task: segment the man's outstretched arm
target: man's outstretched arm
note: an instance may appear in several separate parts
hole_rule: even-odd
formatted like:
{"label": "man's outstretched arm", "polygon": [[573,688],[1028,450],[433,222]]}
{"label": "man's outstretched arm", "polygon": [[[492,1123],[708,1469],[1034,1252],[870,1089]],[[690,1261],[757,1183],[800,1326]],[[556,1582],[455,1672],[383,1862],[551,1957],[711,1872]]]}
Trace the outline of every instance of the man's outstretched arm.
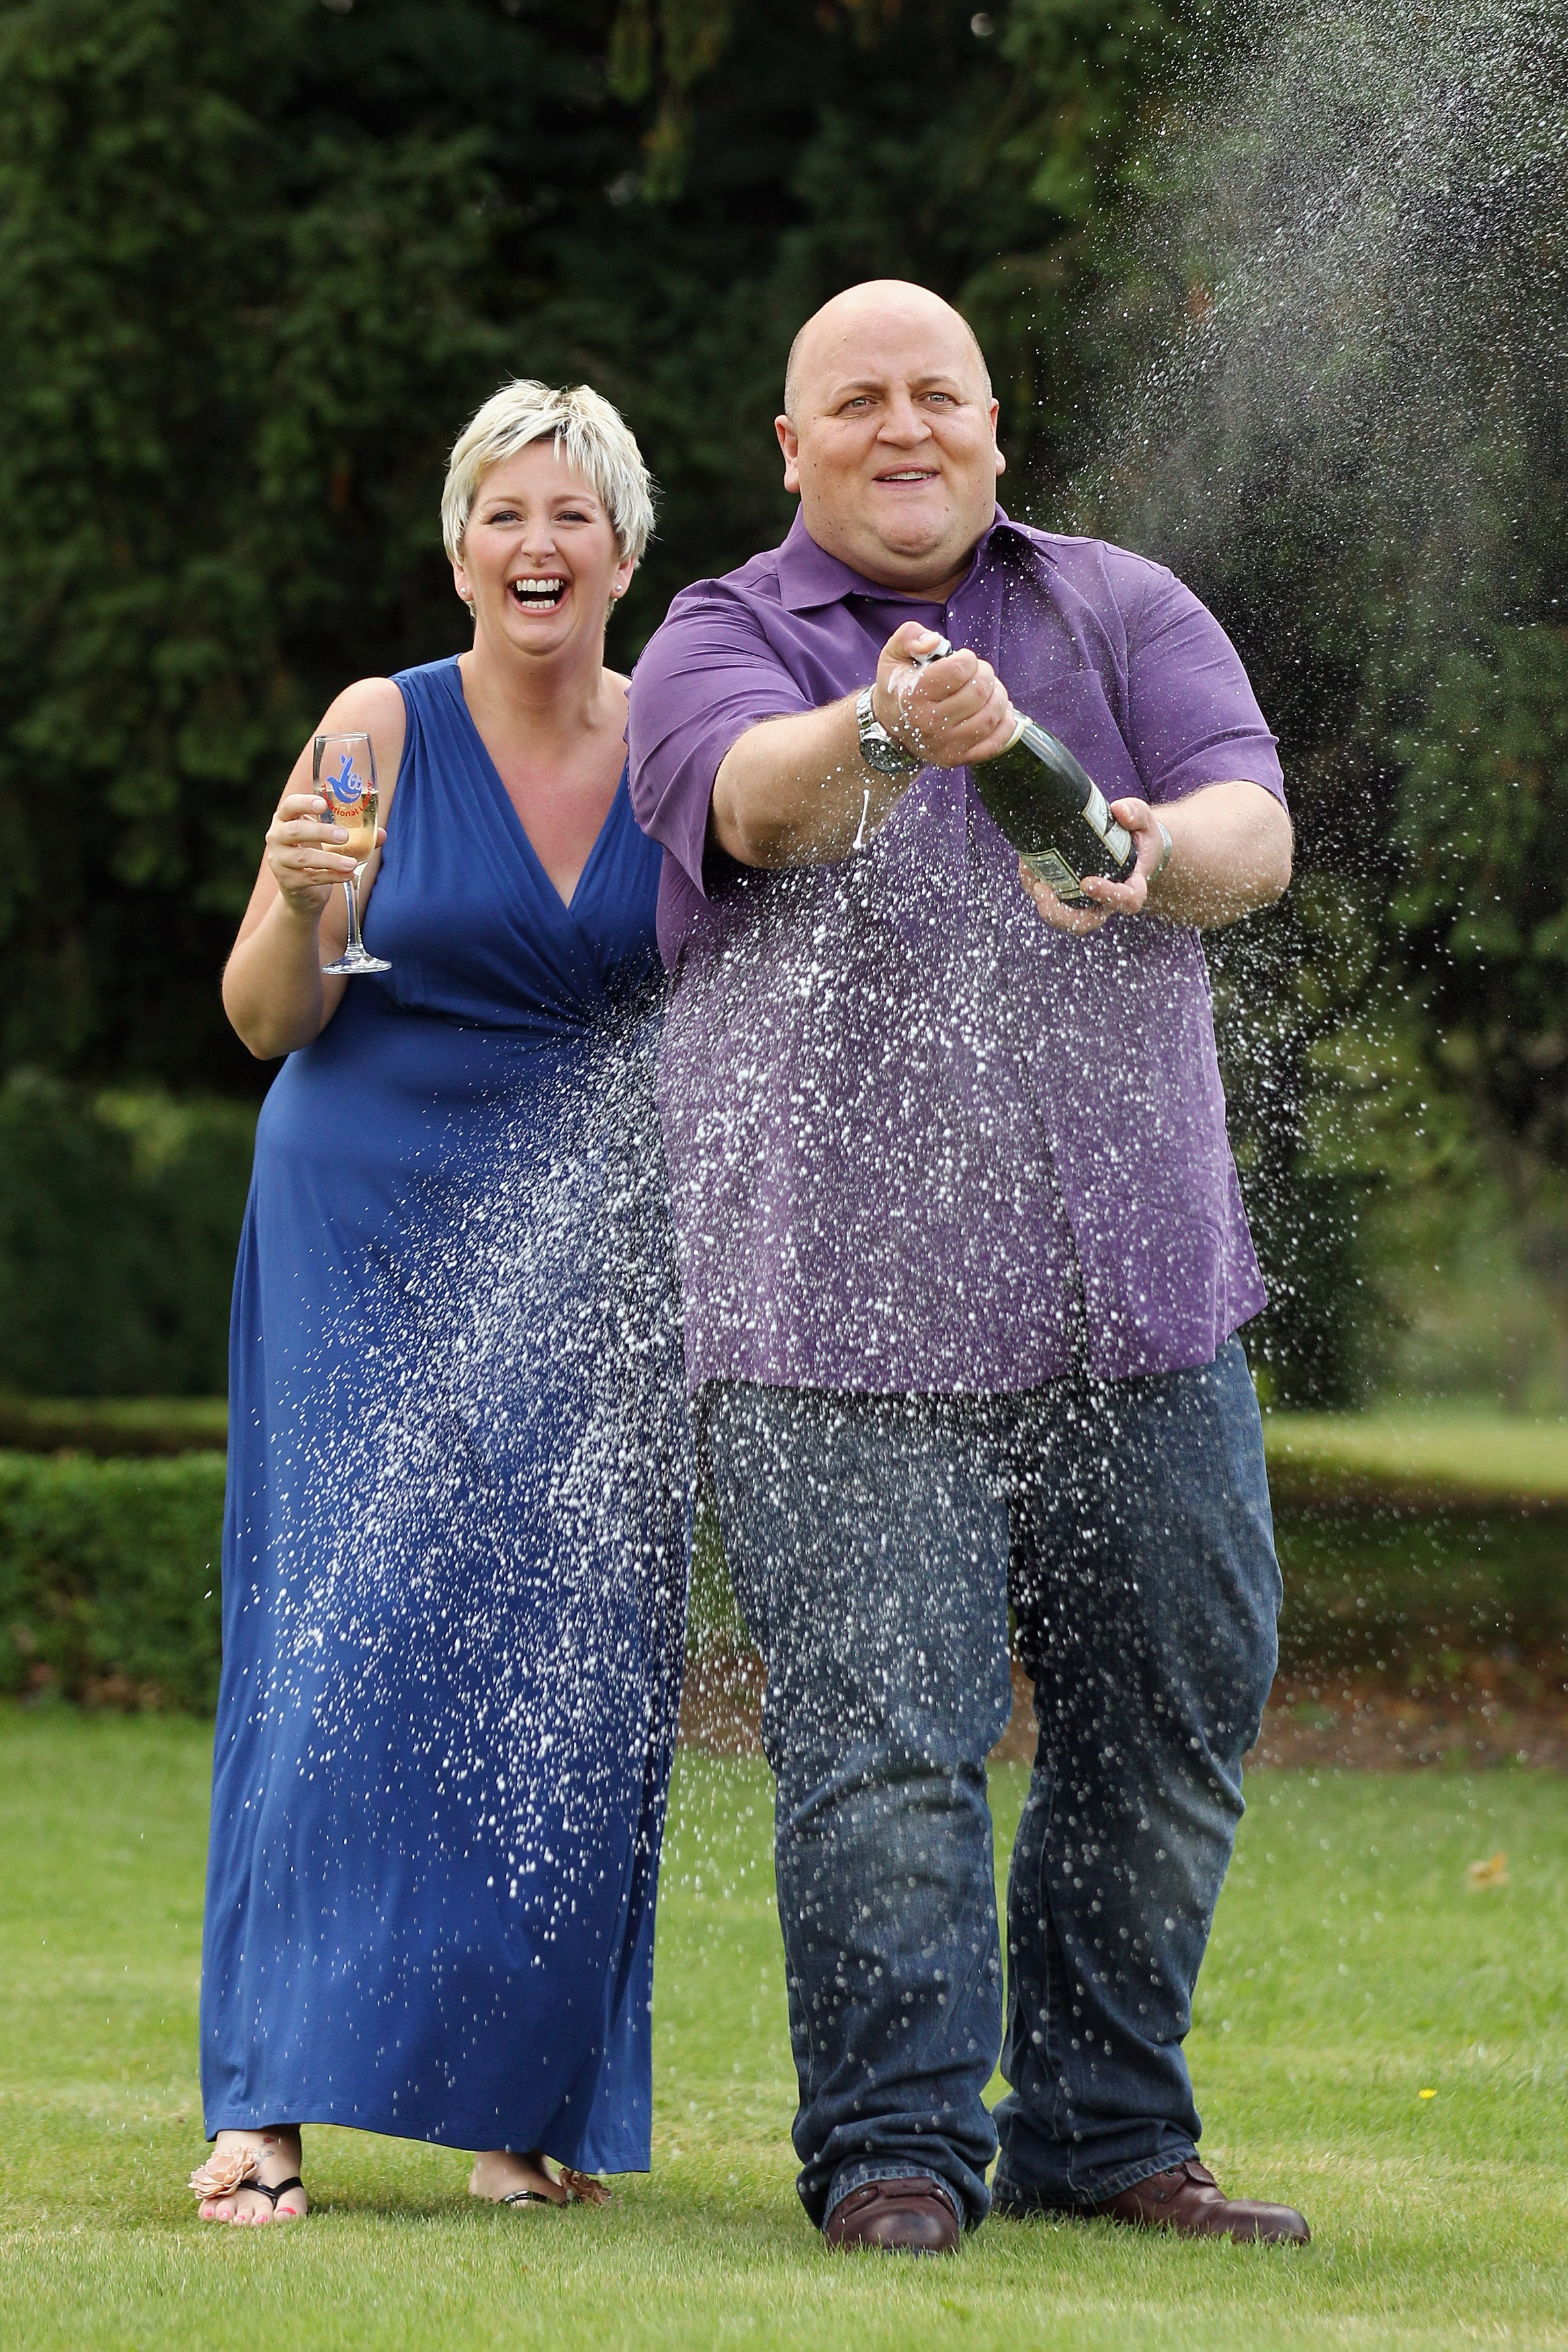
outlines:
{"label": "man's outstretched arm", "polygon": [[[752,866],[779,867],[827,864],[844,857],[884,821],[913,777],[889,775],[864,761],[861,752],[854,696],[812,711],[761,721],[737,739],[719,766],[712,794],[711,835],[737,862]],[[937,642],[932,631],[907,622],[890,638],[880,657],[873,695],[873,714],[897,743],[925,764],[952,769],[992,755],[1006,746],[1013,722],[1008,697],[991,667],[966,649],[918,670],[912,658]]]}

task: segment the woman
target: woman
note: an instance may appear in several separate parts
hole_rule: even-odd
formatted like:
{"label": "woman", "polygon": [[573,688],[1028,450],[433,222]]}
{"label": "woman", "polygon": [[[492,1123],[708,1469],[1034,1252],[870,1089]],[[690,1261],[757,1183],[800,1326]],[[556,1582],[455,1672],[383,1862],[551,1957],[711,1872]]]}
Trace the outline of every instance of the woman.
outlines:
{"label": "woman", "polygon": [[320,730],[371,737],[386,819],[360,893],[375,976],[322,976],[345,946],[346,835],[314,786],[310,746],[289,778],[223,986],[229,1019],[257,1056],[289,1055],[263,1108],[233,1309],[224,1635],[202,1996],[202,2080],[212,2156],[192,2179],[204,2220],[259,2223],[305,2213],[299,2126],[322,2121],[478,2149],[470,2192],[508,2204],[603,2198],[592,2173],[648,2166],[653,1895],[683,1653],[690,1496],[678,1331],[650,1069],[658,856],[632,819],[623,751],[626,680],[603,667],[603,635],[652,528],[650,483],[628,428],[598,394],[515,382],[482,407],[453,451],[443,503],[444,540],[476,630],[469,652],[341,693]]}

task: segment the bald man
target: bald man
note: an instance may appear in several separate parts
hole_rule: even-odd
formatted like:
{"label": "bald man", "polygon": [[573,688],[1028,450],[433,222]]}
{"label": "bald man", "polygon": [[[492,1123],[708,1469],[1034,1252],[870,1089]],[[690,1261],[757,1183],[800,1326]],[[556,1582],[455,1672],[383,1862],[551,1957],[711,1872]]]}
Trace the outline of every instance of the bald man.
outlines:
{"label": "bald man", "polygon": [[[881,281],[840,294],[797,337],[777,435],[800,513],[781,547],[678,596],[632,676],[629,740],[636,814],[664,850],[659,936],[675,979],[663,1058],[663,1107],[685,1286],[688,1371],[730,1570],[768,1672],[763,1742],[778,1780],[777,1874],[799,2099],[801,2200],[831,2245],[948,2252],[991,2204],[1249,2239],[1304,2240],[1299,2213],[1227,2199],[1196,2157],[1199,2126],[1181,2044],[1274,1663],[1280,1596],[1258,1411],[1236,1330],[1264,1301],[1228,1146],[1199,931],[1270,902],[1289,880],[1291,843],[1276,747],[1224,632],[1169,572],[1112,546],[1021,528],[998,507],[997,405],[974,334],[950,307],[915,285]],[[1069,906],[1025,869],[977,797],[970,774],[1009,742],[1012,698],[1074,751],[1136,843],[1136,868]],[[992,2118],[982,2099],[1003,2035],[986,1759],[1009,1717],[1009,1587],[1040,1730],[1009,1883],[1006,2097]]]}

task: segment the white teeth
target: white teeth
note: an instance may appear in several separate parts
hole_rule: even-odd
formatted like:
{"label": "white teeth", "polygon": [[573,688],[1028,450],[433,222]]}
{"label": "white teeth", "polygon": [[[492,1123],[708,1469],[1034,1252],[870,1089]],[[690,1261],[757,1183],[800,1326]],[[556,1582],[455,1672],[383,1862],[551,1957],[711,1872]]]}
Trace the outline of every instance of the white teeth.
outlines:
{"label": "white teeth", "polygon": [[518,596],[532,601],[554,601],[564,592],[567,584],[564,579],[557,577],[546,578],[519,577],[508,583],[510,590]]}

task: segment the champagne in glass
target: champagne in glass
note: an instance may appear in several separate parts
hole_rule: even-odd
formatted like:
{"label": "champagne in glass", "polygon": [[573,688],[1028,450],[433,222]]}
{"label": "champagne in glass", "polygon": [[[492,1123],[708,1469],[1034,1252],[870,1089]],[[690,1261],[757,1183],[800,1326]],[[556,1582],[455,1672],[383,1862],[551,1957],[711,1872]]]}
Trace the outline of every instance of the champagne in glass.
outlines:
{"label": "champagne in glass", "polygon": [[367,954],[360,934],[357,887],[376,844],[378,792],[373,749],[368,733],[319,734],[314,740],[313,777],[316,791],[329,803],[325,822],[344,827],[349,838],[341,845],[329,845],[356,860],[354,876],[343,881],[348,912],[348,941],[343,956],[322,967],[324,974],[345,975],[381,972],[392,969],[388,961]]}

